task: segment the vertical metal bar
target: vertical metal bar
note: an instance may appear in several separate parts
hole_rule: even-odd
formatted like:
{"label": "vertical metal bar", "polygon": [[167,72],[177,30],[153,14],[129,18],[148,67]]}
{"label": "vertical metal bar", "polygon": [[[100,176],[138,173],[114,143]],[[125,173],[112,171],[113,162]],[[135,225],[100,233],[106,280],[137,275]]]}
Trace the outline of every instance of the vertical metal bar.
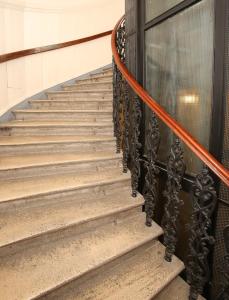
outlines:
{"label": "vertical metal bar", "polygon": [[210,271],[208,257],[210,250],[210,246],[214,244],[214,239],[210,232],[212,223],[211,218],[216,206],[217,201],[217,197],[216,192],[214,186],[214,182],[212,178],[209,174],[208,168],[204,167],[201,174],[197,175],[196,180],[193,186],[193,204],[191,222],[190,231],[191,229],[191,234],[189,240],[189,250],[187,266],[187,276],[188,282],[191,286],[190,291],[190,300],[196,300],[199,294],[202,294],[205,286],[210,278]]}
{"label": "vertical metal bar", "polygon": [[167,169],[168,178],[166,184],[166,190],[164,191],[164,195],[166,198],[165,211],[162,222],[162,225],[164,229],[164,244],[166,247],[165,256],[165,260],[171,262],[172,258],[176,248],[177,238],[177,227],[178,219],[180,212],[180,207],[183,203],[179,196],[180,190],[181,192],[182,187],[181,183],[185,172],[185,166],[183,154],[183,148],[182,150],[180,139],[176,138],[172,146],[168,162]]}

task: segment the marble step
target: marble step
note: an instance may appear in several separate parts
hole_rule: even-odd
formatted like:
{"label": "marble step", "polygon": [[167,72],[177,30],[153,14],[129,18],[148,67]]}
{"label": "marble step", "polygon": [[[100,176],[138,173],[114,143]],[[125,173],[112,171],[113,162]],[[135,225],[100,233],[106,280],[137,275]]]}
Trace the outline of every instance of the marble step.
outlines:
{"label": "marble step", "polygon": [[80,79],[76,80],[76,83],[83,83],[100,82],[108,82],[112,83],[113,81],[113,75],[111,74],[109,75],[99,75],[92,77],[87,77]]}
{"label": "marble step", "polygon": [[[66,300],[101,300],[105,299],[110,300],[147,300],[154,299],[154,297],[184,269],[183,263],[175,257],[171,263],[164,261],[164,256],[165,248],[159,241],[151,241],[143,246],[122,257],[122,258],[103,267],[83,277],[79,280],[62,287],[38,299],[55,300],[53,299]],[[163,300],[170,300],[169,296],[168,298],[163,298]]]}
{"label": "marble step", "polygon": [[0,180],[12,180],[17,179],[34,177],[41,176],[74,173],[75,175],[86,174],[93,172],[118,169],[121,170],[121,154],[114,154],[114,152],[100,152],[92,152],[86,153],[84,152],[76,154],[77,153],[56,153],[32,154],[20,155],[1,157],[0,162]]}
{"label": "marble step", "polygon": [[84,99],[68,100],[61,99],[57,100],[31,100],[30,103],[32,109],[57,109],[61,110],[63,109],[92,110],[111,110],[113,105],[111,100],[91,99]]}
{"label": "marble step", "polygon": [[2,123],[0,126],[0,134],[3,136],[12,136],[10,135],[19,136],[29,136],[34,135],[38,136],[45,135],[68,135],[83,136],[87,135],[100,136],[98,135],[107,136],[113,136],[113,124],[106,122],[99,123],[99,122],[88,123],[84,122],[68,121],[46,121],[42,120],[32,121],[21,121],[17,120],[6,123]]}
{"label": "marble step", "polygon": [[142,245],[157,238],[162,232],[161,228],[154,223],[150,229],[144,225],[145,215],[139,211],[132,215],[128,214],[121,215],[115,219],[110,217],[106,223],[96,228],[93,227],[85,232],[69,231],[62,237],[54,239],[48,239],[39,247],[28,247],[21,251],[1,258],[0,279],[1,277],[0,286],[1,294],[4,295],[4,300],[32,299],[37,298],[48,293],[57,288],[80,278],[84,275],[107,263],[115,260]]}
{"label": "marble step", "polygon": [[105,195],[86,193],[77,198],[61,199],[48,205],[35,205],[29,208],[12,209],[5,212],[1,218],[1,224],[3,224],[4,231],[0,231],[0,256],[2,257],[14,254],[27,248],[31,248],[35,246],[41,246],[42,244],[57,238],[65,237],[66,232],[79,233],[88,231],[93,228],[94,230],[102,224],[112,222],[119,217],[127,217],[141,211],[143,203],[143,198],[139,195],[135,200],[131,196],[131,191],[125,188],[120,191],[113,191]]}
{"label": "marble step", "polygon": [[[189,298],[189,294],[190,288],[189,286],[181,277],[177,276],[170,284],[163,289],[163,291],[158,294],[155,298],[155,300],[163,300],[167,299],[172,300],[188,300]],[[199,295],[198,300],[204,300],[204,299],[201,295],[200,297]]]}
{"label": "marble step", "polygon": [[94,90],[108,90],[113,90],[113,86],[111,82],[105,82],[107,83],[101,82],[92,82],[90,83],[78,83],[69,85],[65,85],[64,84],[63,89],[67,91],[70,90],[80,91]]}
{"label": "marble step", "polygon": [[28,154],[46,153],[69,153],[74,152],[75,154],[79,154],[83,152],[90,152],[111,151],[115,152],[116,143],[114,137],[104,136],[52,136],[44,135],[46,136],[0,136],[0,153],[1,157],[8,156]]}
{"label": "marble step", "polygon": [[55,201],[58,199],[76,196],[89,189],[96,187],[97,190],[103,189],[104,185],[111,185],[117,188],[116,183],[120,189],[121,188],[126,185],[130,184],[130,174],[123,174],[119,168],[114,168],[101,171],[91,172],[84,174],[76,174],[72,173],[66,174],[61,174],[41,176],[30,178],[23,178],[16,180],[4,180],[4,184],[0,185],[0,205],[2,209],[9,209],[12,205],[17,206],[30,206],[37,202],[42,203],[47,203]]}
{"label": "marble step", "polygon": [[48,99],[68,98],[69,99],[89,98],[94,99],[92,98],[101,99],[108,99],[108,100],[112,99],[113,95],[113,91],[108,89],[104,90],[95,90],[77,91],[61,91],[49,92],[47,93]]}
{"label": "marble step", "polygon": [[108,75],[112,75],[113,73],[113,69],[111,68],[109,69],[103,70],[102,72],[92,73],[88,75],[91,77],[104,76]]}
{"label": "marble step", "polygon": [[78,122],[112,122],[112,110],[63,110],[32,109],[25,109],[23,110],[17,110],[13,111],[16,120],[33,120],[31,121],[40,120],[74,120]]}

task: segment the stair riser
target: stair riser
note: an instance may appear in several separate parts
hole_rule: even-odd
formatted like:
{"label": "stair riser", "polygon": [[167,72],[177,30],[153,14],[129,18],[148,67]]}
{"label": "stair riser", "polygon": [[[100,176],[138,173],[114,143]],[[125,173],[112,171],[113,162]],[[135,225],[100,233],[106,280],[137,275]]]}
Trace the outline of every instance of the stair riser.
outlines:
{"label": "stair riser", "polygon": [[9,146],[3,145],[0,148],[0,155],[3,156],[15,155],[35,153],[68,153],[72,152],[76,153],[87,152],[110,151],[114,151],[116,145],[115,141],[107,141],[105,142],[102,141],[98,142],[88,142],[84,143],[78,142],[54,143],[46,144],[35,144],[29,145],[31,144]]}
{"label": "stair riser", "polygon": [[76,80],[75,82],[80,84],[81,83],[111,83],[112,85],[113,81],[113,76],[106,76],[108,77],[92,78],[87,78],[79,80]]}
{"label": "stair riser", "polygon": [[57,109],[64,110],[62,109],[68,110],[72,109],[79,110],[112,110],[112,103],[111,101],[97,102],[88,102],[85,100],[83,101],[79,101],[71,102],[65,101],[67,102],[59,102],[55,101],[45,102],[47,101],[41,102],[31,103],[31,107],[34,109],[54,109],[59,110]]}
{"label": "stair riser", "polygon": [[70,127],[65,127],[61,126],[57,127],[52,127],[48,126],[46,127],[23,127],[1,128],[0,130],[0,134],[4,136],[28,136],[32,135],[34,136],[55,135],[59,135],[64,136],[62,135],[81,136],[87,136],[91,135],[96,136],[113,136],[113,126],[109,126],[99,127],[92,126],[88,127],[84,126],[80,127],[71,127],[71,125],[68,126]]}
{"label": "stair riser", "polygon": [[23,240],[17,242],[12,244],[0,247],[0,257],[4,258],[5,257],[15,254],[24,250],[25,249],[39,248],[46,244],[50,244],[53,243],[58,244],[58,240],[68,239],[73,236],[79,236],[88,232],[93,231],[100,227],[105,226],[108,224],[125,221],[127,218],[131,218],[131,216],[134,216],[141,211],[141,206],[139,205],[135,207],[124,211],[117,212],[107,216],[102,216],[96,219],[89,220],[85,222],[54,231],[47,232],[43,234]]}
{"label": "stair riser", "polygon": [[100,161],[80,162],[71,162],[62,164],[37,166],[21,168],[8,170],[0,170],[0,180],[5,180],[9,179],[11,180],[23,178],[30,178],[40,176],[62,174],[74,173],[75,175],[86,174],[93,172],[96,172],[116,169],[121,170],[121,161],[119,157],[115,159],[106,160]]}
{"label": "stair riser", "polygon": [[67,91],[86,91],[91,89],[96,90],[96,89],[100,90],[103,89],[107,89],[112,90],[113,88],[112,84],[110,83],[94,83],[92,84],[78,84],[70,86],[64,86],[63,89]]}
{"label": "stair riser", "polygon": [[15,118],[18,120],[74,120],[78,122],[107,122],[111,123],[112,121],[112,112],[103,112],[101,111],[100,113],[88,112],[87,113],[79,112],[78,113],[72,112],[67,113],[62,111],[57,113],[58,112],[35,112],[29,113],[31,112],[22,111],[24,112],[14,112]]}
{"label": "stair riser", "polygon": [[103,92],[67,92],[67,91],[63,93],[58,93],[58,92],[50,94],[48,94],[48,99],[59,99],[57,98],[64,99],[62,98],[69,99],[86,99],[84,98],[91,99],[108,99],[108,100],[112,99],[112,93],[111,91]]}

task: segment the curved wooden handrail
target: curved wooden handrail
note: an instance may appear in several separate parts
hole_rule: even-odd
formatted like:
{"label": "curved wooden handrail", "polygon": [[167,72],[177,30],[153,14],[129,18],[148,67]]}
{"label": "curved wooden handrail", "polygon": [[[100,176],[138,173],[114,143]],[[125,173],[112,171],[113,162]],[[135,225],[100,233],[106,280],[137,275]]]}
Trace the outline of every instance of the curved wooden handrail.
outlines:
{"label": "curved wooden handrail", "polygon": [[1,55],[0,56],[0,63],[2,63],[19,58],[32,55],[50,51],[72,46],[91,41],[96,39],[104,37],[111,34],[113,30],[109,30],[101,33],[90,36],[83,38],[62,43],[54,44],[46,46],[33,48],[5,54]]}
{"label": "curved wooden handrail", "polygon": [[125,79],[135,92],[150,109],[155,112],[156,115],[177,135],[196,155],[199,158],[224,182],[229,187],[229,171],[220,163],[200,144],[196,140],[191,134],[187,131],[174,119],[153,99],[135,79],[129,72],[125,65],[122,63],[116,48],[116,34],[118,29],[124,18],[124,15],[118,22],[115,27],[112,33],[111,43],[113,56],[116,64]]}

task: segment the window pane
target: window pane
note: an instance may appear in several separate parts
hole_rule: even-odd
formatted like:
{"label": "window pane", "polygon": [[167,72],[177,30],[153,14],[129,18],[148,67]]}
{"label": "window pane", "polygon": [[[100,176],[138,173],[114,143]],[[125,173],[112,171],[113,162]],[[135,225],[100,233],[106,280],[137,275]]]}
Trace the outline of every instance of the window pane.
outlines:
{"label": "window pane", "polygon": [[[214,0],[202,0],[202,1],[156,26],[146,31],[145,84],[146,88],[153,98],[158,102],[179,122],[203,145],[208,148],[210,128],[212,97],[213,51],[214,6]],[[162,137],[160,153],[160,161],[167,162],[168,152],[173,139],[173,134],[165,125],[161,124],[161,129],[163,133]],[[189,172],[194,173],[200,168],[200,162],[192,152],[187,149],[185,151],[185,157]],[[146,127],[149,119],[146,114]]]}
{"label": "window pane", "polygon": [[151,20],[165,12],[183,1],[184,0],[146,0],[145,4],[146,18],[146,22],[150,21]]}

